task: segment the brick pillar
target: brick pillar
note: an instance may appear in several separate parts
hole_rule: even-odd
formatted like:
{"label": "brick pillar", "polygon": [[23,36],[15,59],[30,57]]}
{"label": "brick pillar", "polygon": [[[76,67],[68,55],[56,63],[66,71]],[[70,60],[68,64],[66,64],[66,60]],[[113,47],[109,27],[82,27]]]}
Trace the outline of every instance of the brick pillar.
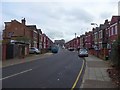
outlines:
{"label": "brick pillar", "polygon": [[6,44],[2,44],[2,60],[6,60],[6,51],[7,45]]}

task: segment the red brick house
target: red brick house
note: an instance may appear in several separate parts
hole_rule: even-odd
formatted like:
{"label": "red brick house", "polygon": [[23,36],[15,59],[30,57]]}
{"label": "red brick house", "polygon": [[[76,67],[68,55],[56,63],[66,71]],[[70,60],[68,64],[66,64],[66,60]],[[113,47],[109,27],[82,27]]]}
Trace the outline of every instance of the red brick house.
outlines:
{"label": "red brick house", "polygon": [[45,36],[47,35],[43,33],[42,36],[42,51],[43,53],[48,51],[51,46],[53,45],[53,41],[49,38],[47,37],[49,36]]}
{"label": "red brick house", "polygon": [[117,37],[118,38],[120,32],[119,31],[119,22],[120,16],[112,16],[110,23],[109,32],[109,40],[108,44],[109,42],[108,46],[111,47],[112,47],[113,42],[116,41]]}
{"label": "red brick house", "polygon": [[98,43],[99,35],[99,28],[97,27],[95,28],[93,28],[92,31],[92,46],[94,50],[93,53],[94,55],[98,56],[99,50],[98,44],[99,42]]}
{"label": "red brick house", "polygon": [[52,44],[53,46],[53,41],[49,38],[48,39],[48,49],[51,49]]}
{"label": "red brick house", "polygon": [[42,49],[46,49],[46,43],[47,39],[46,41],[46,36],[43,32],[42,37]]}
{"label": "red brick house", "polygon": [[108,35],[109,21],[107,20],[105,20],[104,24],[100,24],[99,28],[99,32],[98,45],[100,52],[99,53],[99,57],[103,59],[105,59],[106,56],[108,56],[108,51],[107,47],[108,39]]}
{"label": "red brick house", "polygon": [[80,37],[77,37],[77,49],[81,48],[80,47]]}
{"label": "red brick house", "polygon": [[37,47],[40,51],[42,48],[42,33],[41,29],[37,29],[38,31],[38,42],[37,40],[38,44],[37,42]]}
{"label": "red brick house", "polygon": [[85,48],[85,35],[81,35],[80,38],[80,48]]}
{"label": "red brick house", "polygon": [[66,43],[65,46],[67,49],[71,48],[75,48],[75,38],[71,40]]}
{"label": "red brick house", "polygon": [[34,47],[38,48],[39,46],[38,38],[39,36],[38,37],[39,33],[38,30],[36,26],[37,25],[27,25],[27,27],[31,33],[31,41],[29,47]]}
{"label": "red brick house", "polygon": [[3,31],[3,37],[2,48],[3,46],[2,51],[2,60],[8,59],[21,56],[23,55],[27,55],[29,54],[28,49],[29,51],[29,39],[31,38],[30,34],[31,36],[31,33],[27,27],[26,28],[25,21],[26,23],[25,19],[25,18],[21,20],[21,23],[16,20],[11,20],[11,22],[5,22],[5,29]]}
{"label": "red brick house", "polygon": [[88,32],[86,32],[85,35],[85,48],[90,49],[92,48],[92,32],[90,31]]}

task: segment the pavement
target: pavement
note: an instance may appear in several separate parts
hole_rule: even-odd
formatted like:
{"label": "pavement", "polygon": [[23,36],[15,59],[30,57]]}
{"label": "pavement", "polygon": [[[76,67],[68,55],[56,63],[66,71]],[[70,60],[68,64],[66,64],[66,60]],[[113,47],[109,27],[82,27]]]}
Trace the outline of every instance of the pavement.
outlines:
{"label": "pavement", "polygon": [[109,67],[110,69],[109,62],[110,61],[106,61],[98,58],[92,55],[89,55],[89,57],[85,57],[86,62],[86,66],[85,73],[84,74],[82,83],[80,88],[115,88],[115,86],[109,77],[107,71],[106,71]]}
{"label": "pavement", "polygon": [[21,58],[16,58],[3,61],[0,61],[0,68],[9,66],[22,63],[27,62],[28,62],[42,58],[47,57],[48,57],[54,53],[48,52],[48,53],[41,54],[37,54],[39,55],[32,54],[24,58],[19,59]]}

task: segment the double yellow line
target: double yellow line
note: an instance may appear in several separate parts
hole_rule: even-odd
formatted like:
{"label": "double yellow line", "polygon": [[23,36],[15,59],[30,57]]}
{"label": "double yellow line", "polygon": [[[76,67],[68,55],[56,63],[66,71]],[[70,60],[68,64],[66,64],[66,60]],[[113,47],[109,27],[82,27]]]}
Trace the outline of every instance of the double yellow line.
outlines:
{"label": "double yellow line", "polygon": [[85,61],[86,60],[83,60],[82,67],[83,68],[81,68],[76,80],[73,85],[71,89],[72,90],[74,89],[82,73],[84,67]]}

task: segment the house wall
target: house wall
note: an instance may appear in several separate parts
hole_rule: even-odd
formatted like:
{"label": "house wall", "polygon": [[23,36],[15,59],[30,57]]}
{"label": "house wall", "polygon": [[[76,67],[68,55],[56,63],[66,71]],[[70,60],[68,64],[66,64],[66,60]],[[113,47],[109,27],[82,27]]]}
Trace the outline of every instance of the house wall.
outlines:
{"label": "house wall", "polygon": [[14,39],[16,37],[21,36],[25,36],[29,38],[31,38],[30,32],[31,34],[30,30],[28,30],[26,26],[21,23],[17,22],[19,21],[14,20],[10,23],[5,25],[5,29],[3,33],[4,33],[3,36],[3,38],[10,38]]}

